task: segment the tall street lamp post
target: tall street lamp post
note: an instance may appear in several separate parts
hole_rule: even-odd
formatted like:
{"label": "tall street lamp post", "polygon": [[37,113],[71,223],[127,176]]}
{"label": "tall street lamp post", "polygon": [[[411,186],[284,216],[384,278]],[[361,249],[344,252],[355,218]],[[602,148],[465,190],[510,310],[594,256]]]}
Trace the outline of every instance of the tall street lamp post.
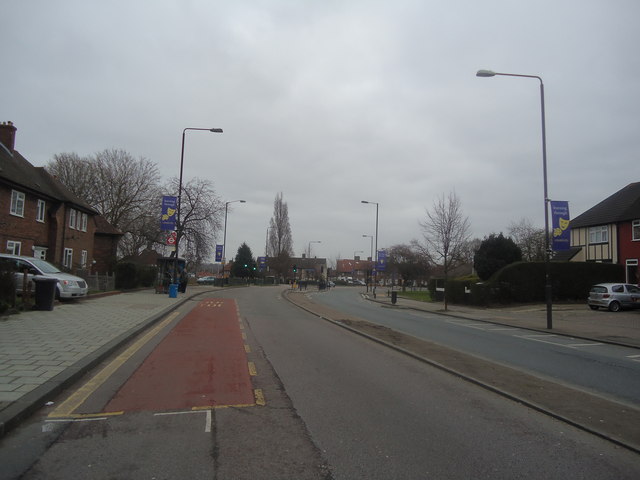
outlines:
{"label": "tall street lamp post", "polygon": [[208,131],[214,133],[223,133],[222,128],[193,128],[189,127],[184,129],[182,134],[181,153],[180,168],[179,181],[178,202],[176,216],[176,226],[177,230],[176,235],[173,283],[176,284],[178,280],[178,269],[179,243],[182,235],[181,212],[181,199],[183,175],[184,153],[186,130]]}
{"label": "tall street lamp post", "polygon": [[376,204],[376,215],[375,238],[375,260],[374,267],[372,272],[373,276],[373,286],[372,290],[374,299],[376,298],[377,274],[378,258],[378,250],[377,246],[378,242],[378,221],[379,203],[375,202],[367,201],[362,200],[361,203],[366,204]]}
{"label": "tall street lamp post", "polygon": [[[374,236],[372,235],[363,234],[362,237],[367,237],[371,239],[370,241],[371,243],[371,252],[370,257],[369,257],[372,262],[373,258],[373,246]],[[369,290],[370,278],[369,274],[367,274],[367,279],[366,292],[368,293]]]}
{"label": "tall street lamp post", "polygon": [[[314,243],[321,243],[323,242],[317,240],[315,241],[309,241],[308,244],[308,257],[310,260],[311,256],[311,244]],[[308,279],[308,269],[304,268],[304,264],[303,262],[303,267],[305,271],[305,279]]]}
{"label": "tall street lamp post", "polygon": [[246,203],[246,200],[236,200],[230,201],[225,203],[225,217],[223,235],[222,259],[222,274],[224,280],[224,269],[226,261],[226,234],[227,228],[228,206],[229,204],[237,202],[242,203]]}
{"label": "tall street lamp post", "polygon": [[549,211],[548,207],[549,199],[548,195],[547,176],[546,134],[545,117],[544,86],[541,76],[506,73],[500,73],[489,70],[478,70],[475,76],[482,77],[504,76],[533,78],[538,80],[540,85],[541,111],[542,141],[543,167],[544,203],[545,235],[545,291],[546,307],[547,329],[552,329],[552,289],[550,269],[549,227]]}

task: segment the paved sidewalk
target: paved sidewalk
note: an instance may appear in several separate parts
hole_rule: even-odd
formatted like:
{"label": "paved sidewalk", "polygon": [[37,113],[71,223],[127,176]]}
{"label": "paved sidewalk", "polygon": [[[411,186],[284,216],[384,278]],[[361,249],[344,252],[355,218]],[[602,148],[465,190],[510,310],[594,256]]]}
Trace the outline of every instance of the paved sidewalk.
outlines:
{"label": "paved sidewalk", "polygon": [[[635,347],[640,347],[640,309],[613,313],[603,310],[593,311],[585,304],[554,304],[552,312],[552,330],[547,330],[546,305],[542,304],[493,308],[485,308],[456,305],[449,305],[445,312],[443,302],[424,302],[398,297],[396,305],[392,305],[390,296],[379,291],[375,301],[392,308],[408,308],[468,319],[485,321],[566,335]],[[370,294],[366,297],[373,300]]]}
{"label": "paved sidewalk", "polygon": [[152,289],[79,300],[57,304],[52,311],[32,311],[0,317],[0,437],[21,420],[52,399],[55,395],[133,336],[155,322],[193,296],[214,289],[210,287],[189,286],[186,294],[180,294],[175,299],[163,294],[155,294]]}

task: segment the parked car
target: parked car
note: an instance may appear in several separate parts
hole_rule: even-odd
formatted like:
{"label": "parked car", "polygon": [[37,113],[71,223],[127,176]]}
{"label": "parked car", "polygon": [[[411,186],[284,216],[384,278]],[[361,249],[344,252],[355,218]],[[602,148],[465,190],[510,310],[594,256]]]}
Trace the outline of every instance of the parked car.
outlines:
{"label": "parked car", "polygon": [[199,285],[210,285],[214,284],[216,280],[216,276],[203,276],[205,277],[201,277],[196,280]]}
{"label": "parked car", "polygon": [[56,291],[56,298],[68,299],[87,296],[88,288],[86,281],[79,277],[63,272],[49,262],[33,257],[19,256],[7,254],[0,254],[0,263],[5,270],[15,271],[15,275],[16,293],[22,294],[23,286],[24,271],[27,271],[28,280],[31,286],[31,291],[35,292],[35,286],[33,282],[33,277],[37,276],[49,278],[54,278],[57,280]]}
{"label": "parked car", "polygon": [[596,310],[601,307],[606,308],[613,312],[617,312],[624,308],[640,308],[640,288],[634,284],[612,283],[603,283],[594,285],[590,289],[588,300],[588,304],[591,309]]}

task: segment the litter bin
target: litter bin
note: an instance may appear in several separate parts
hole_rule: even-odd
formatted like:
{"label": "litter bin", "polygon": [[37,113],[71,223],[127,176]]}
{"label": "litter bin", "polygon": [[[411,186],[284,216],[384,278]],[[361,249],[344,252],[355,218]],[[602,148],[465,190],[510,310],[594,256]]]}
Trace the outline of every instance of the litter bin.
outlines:
{"label": "litter bin", "polygon": [[179,285],[177,284],[170,284],[169,287],[169,298],[177,298],[178,289]]}
{"label": "litter bin", "polygon": [[54,301],[55,299],[56,287],[58,279],[40,276],[34,276],[33,280],[35,284],[35,308],[38,310],[45,310],[49,311],[53,310]]}
{"label": "litter bin", "polygon": [[391,294],[391,303],[395,305],[397,302],[397,291],[392,291]]}

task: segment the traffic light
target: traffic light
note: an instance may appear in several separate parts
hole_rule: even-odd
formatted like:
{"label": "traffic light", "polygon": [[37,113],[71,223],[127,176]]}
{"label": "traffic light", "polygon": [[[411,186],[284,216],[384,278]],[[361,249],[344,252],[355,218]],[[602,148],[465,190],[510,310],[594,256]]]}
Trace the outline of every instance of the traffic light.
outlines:
{"label": "traffic light", "polygon": [[296,273],[297,271],[297,265],[294,264],[293,267],[293,272]]}

